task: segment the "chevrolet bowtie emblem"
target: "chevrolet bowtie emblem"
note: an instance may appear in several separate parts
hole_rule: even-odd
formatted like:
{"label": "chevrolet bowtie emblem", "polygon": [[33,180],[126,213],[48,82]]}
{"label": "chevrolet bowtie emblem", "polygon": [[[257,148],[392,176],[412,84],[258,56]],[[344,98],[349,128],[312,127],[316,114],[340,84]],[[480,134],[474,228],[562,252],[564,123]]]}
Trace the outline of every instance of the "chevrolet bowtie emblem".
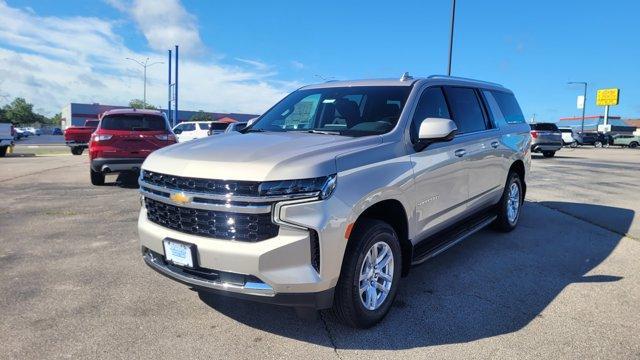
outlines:
{"label": "chevrolet bowtie emblem", "polygon": [[186,204],[190,202],[191,201],[190,197],[183,193],[184,192],[181,192],[177,193],[173,193],[170,195],[170,199],[174,202],[181,204]]}

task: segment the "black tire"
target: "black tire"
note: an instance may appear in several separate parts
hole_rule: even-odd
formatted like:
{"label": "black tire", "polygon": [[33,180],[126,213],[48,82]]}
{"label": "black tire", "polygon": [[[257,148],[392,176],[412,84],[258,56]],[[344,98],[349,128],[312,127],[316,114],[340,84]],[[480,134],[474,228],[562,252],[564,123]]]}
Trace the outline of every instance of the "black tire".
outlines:
{"label": "black tire", "polygon": [[578,145],[577,141],[573,140],[575,141],[571,142],[569,146],[572,148],[576,148]]}
{"label": "black tire", "polygon": [[5,157],[7,152],[8,146],[4,146],[0,147],[0,157]]}
{"label": "black tire", "polygon": [[92,184],[98,186],[104,185],[105,181],[105,175],[102,173],[93,171],[93,169],[90,169],[90,173],[91,181]]}
{"label": "black tire", "polygon": [[555,156],[555,151],[543,151],[543,156],[546,158],[550,158]]}
{"label": "black tire", "polygon": [[71,148],[71,153],[74,155],[80,155],[82,154],[84,149],[80,147],[75,147]]}
{"label": "black tire", "polygon": [[[397,234],[391,226],[383,221],[370,219],[361,219],[354,230],[345,253],[339,281],[335,289],[333,311],[337,319],[346,324],[356,328],[368,328],[380,322],[386,315],[391,307],[396,295],[402,269],[401,249]],[[365,308],[360,297],[360,270],[368,252],[377,242],[385,242],[389,247],[393,256],[393,273],[391,285],[387,296],[377,309],[371,310]]]}
{"label": "black tire", "polygon": [[631,142],[628,146],[630,148],[637,148],[639,145],[639,143],[634,141],[635,142]]}
{"label": "black tire", "polygon": [[[503,232],[509,232],[516,228],[520,215],[523,202],[523,190],[522,181],[517,173],[511,172],[508,177],[503,194],[499,202],[496,206],[496,212],[497,218],[492,224],[494,229]],[[517,215],[513,221],[509,220],[508,212],[509,202],[509,191],[512,184],[516,184],[519,189],[519,203]]]}
{"label": "black tire", "polygon": [[603,147],[603,143],[600,141],[595,141],[594,143],[594,147],[597,148],[601,148]]}

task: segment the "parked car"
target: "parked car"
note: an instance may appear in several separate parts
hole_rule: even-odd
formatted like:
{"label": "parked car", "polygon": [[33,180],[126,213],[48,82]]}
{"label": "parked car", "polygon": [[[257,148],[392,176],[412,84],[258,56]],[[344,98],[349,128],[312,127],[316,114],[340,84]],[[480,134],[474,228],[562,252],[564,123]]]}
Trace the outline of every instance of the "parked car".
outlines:
{"label": "parked car", "polygon": [[188,122],[183,122],[177,125],[173,129],[173,131],[176,136],[178,142],[182,142],[195,139],[207,137],[209,128],[209,122],[194,122],[190,121]]}
{"label": "parked car", "polygon": [[232,123],[228,124],[228,125],[224,132],[227,133],[234,132],[238,132],[242,130],[247,126],[247,122],[235,122],[237,123]]}
{"label": "parked car", "polygon": [[89,142],[90,174],[92,185],[103,185],[107,174],[129,171],[137,172],[145,158],[154,151],[163,147],[176,143],[176,139],[164,114],[156,110],[117,109],[105,112],[101,117],[98,128],[93,133]]}
{"label": "parked car", "polygon": [[576,141],[580,145],[591,145],[598,148],[605,146],[605,147],[612,143],[613,139],[612,139],[611,135],[606,135],[601,133],[593,132],[578,132],[575,136]]}
{"label": "parked car", "polygon": [[25,130],[26,131],[31,135],[36,136],[40,136],[42,133],[41,129],[32,127],[26,127]]}
{"label": "parked car", "polygon": [[562,142],[563,146],[569,146],[572,148],[574,148],[578,146],[578,144],[575,138],[574,130],[571,128],[558,128],[561,133],[562,137]]}
{"label": "parked car", "polygon": [[637,148],[640,144],[640,136],[632,135],[618,135],[612,137],[612,144],[615,145],[632,148]]}
{"label": "parked car", "polygon": [[21,137],[23,137],[27,138],[32,135],[26,128],[22,127],[16,129],[20,133]]}
{"label": "parked car", "polygon": [[492,83],[443,76],[415,79],[405,74],[401,79],[331,82],[295,90],[240,133],[218,135],[216,141],[178,144],[152,153],[144,162],[139,182],[143,201],[138,227],[144,261],[154,270],[199,291],[298,307],[302,313],[332,307],[339,320],[355,327],[369,327],[380,321],[391,308],[402,276],[407,275],[411,266],[429,260],[489,224],[502,231],[511,231],[517,226],[524,197],[530,164],[530,131],[512,91]]}
{"label": "parked car", "polygon": [[59,128],[53,128],[52,131],[52,135],[63,135],[63,131]]}
{"label": "parked car", "polygon": [[86,119],[84,125],[85,126],[74,126],[67,128],[64,132],[64,136],[65,144],[70,147],[72,155],[81,155],[84,149],[88,147],[89,142],[91,138],[91,134],[98,128],[99,120],[91,119]]}
{"label": "parked car", "polygon": [[18,140],[28,136],[28,135],[25,131],[20,128],[14,128],[13,131],[13,136],[14,140]]}
{"label": "parked car", "polygon": [[227,128],[230,124],[235,122],[236,121],[230,122],[232,121],[215,121],[210,123],[210,125],[208,133],[209,136],[214,135],[225,133],[225,132]]}
{"label": "parked car", "polygon": [[6,154],[9,146],[13,146],[14,142],[14,129],[12,123],[0,123],[0,157],[4,157]]}
{"label": "parked car", "polygon": [[531,151],[535,153],[542,153],[544,157],[553,157],[557,151],[561,149],[563,145],[562,138],[562,134],[555,123],[533,123],[529,125],[531,129],[530,133],[532,138],[531,147]]}

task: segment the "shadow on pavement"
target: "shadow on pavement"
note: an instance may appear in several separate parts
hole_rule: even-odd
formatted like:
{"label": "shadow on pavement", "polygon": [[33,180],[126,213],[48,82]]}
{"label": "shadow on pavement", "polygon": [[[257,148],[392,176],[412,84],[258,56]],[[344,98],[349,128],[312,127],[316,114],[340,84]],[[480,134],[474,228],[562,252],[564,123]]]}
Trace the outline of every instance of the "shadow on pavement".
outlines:
{"label": "shadow on pavement", "polygon": [[117,174],[115,178],[115,182],[107,182],[107,180],[113,179],[115,175],[107,175],[105,182],[105,186],[117,186],[123,188],[134,189],[139,187],[138,181],[139,173],[129,172],[122,172]]}
{"label": "shadow on pavement", "polygon": [[[406,349],[442,344],[462,343],[518,331],[535,319],[569,285],[576,283],[595,283],[619,281],[620,277],[613,275],[585,275],[608,257],[619,242],[622,236],[570,218],[544,206],[527,202],[518,229],[507,234],[484,230],[424,265],[413,269],[407,278],[403,278],[394,306],[384,321],[370,330],[357,330],[341,325],[328,312],[322,315],[328,326],[329,335],[338,349],[381,349],[385,350]],[[297,319],[292,309],[244,301],[200,293],[201,300],[214,309],[237,321],[258,329],[294,339],[320,344],[317,337],[304,330],[305,320]],[[563,203],[567,207],[578,208],[584,212],[606,213],[629,227],[634,216],[633,210],[589,204]]]}

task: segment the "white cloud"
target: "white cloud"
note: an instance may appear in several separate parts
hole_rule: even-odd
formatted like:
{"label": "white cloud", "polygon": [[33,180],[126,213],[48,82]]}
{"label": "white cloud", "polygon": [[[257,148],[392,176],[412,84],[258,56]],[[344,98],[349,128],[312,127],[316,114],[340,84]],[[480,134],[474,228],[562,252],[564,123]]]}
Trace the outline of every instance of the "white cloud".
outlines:
{"label": "white cloud", "polygon": [[303,69],[305,66],[302,62],[296,61],[294,60],[290,62],[292,67],[299,70]]}
{"label": "white cloud", "polygon": [[[70,102],[97,102],[105,104],[126,104],[131,98],[142,98],[142,79],[140,66],[124,59],[128,57],[139,59],[149,57],[151,61],[166,61],[166,52],[151,52],[135,51],[127,47],[116,31],[116,23],[103,19],[84,17],[45,17],[24,9],[13,8],[0,0],[0,61],[3,65],[0,69],[0,93],[25,97],[37,107],[45,109],[49,115],[58,112],[62,106]],[[229,66],[184,55],[180,61],[180,108],[198,110],[260,113],[300,84],[296,82],[284,82],[273,79],[273,74],[265,71],[269,66],[260,62],[253,64],[246,62],[241,66]],[[166,64],[154,66],[148,69],[147,97],[150,103],[165,107],[167,95]],[[161,35],[153,34],[154,25],[141,25],[150,32],[145,32],[151,48],[164,50],[170,47],[164,45]],[[176,1],[166,1],[160,6],[171,11],[184,12],[181,16],[193,19]],[[184,28],[197,30],[186,37],[193,40],[192,45],[201,43],[196,22]],[[147,6],[144,1],[137,1],[134,5],[134,14]],[[111,5],[127,7],[127,3],[117,0],[110,0]],[[172,36],[185,36],[174,31]],[[172,44],[177,40],[173,38],[168,40]],[[146,14],[151,18],[159,14]],[[185,45],[181,42],[181,51]]]}

